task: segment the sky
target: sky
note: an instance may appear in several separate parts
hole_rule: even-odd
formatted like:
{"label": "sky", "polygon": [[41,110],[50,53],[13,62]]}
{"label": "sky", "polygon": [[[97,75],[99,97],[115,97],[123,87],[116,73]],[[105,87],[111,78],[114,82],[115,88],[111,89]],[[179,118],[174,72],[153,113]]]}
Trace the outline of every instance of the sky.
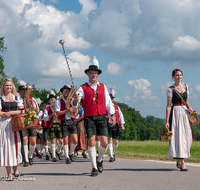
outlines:
{"label": "sky", "polygon": [[76,87],[78,87],[89,80],[84,72],[92,62],[95,55],[98,60],[102,74],[98,76],[98,81],[104,83],[108,88],[114,88],[116,92],[115,101],[124,103],[138,110],[143,117],[150,115],[157,117],[164,118],[166,105],[167,101],[166,96],[167,89],[173,82],[171,75],[173,69],[180,68],[183,72],[183,82],[189,85],[189,101],[194,111],[200,112],[200,76],[199,72],[200,64],[200,26],[199,22],[200,14],[200,0],[152,0],[150,1],[144,0],[38,0],[0,0],[0,37],[5,37],[5,44],[7,51],[3,53],[4,63],[5,67],[4,71],[10,78],[15,77],[30,84],[35,84],[35,88],[44,88],[48,90],[54,88],[58,90],[65,84],[71,84],[70,77],[63,52],[62,47],[59,43],[60,38],[66,41],[64,45]]}

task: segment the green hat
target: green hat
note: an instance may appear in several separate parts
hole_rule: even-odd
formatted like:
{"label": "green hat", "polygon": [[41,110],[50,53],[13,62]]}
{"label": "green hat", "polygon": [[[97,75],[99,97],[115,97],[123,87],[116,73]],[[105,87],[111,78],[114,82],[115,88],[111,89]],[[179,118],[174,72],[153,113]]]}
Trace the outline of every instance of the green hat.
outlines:
{"label": "green hat", "polygon": [[69,85],[64,85],[60,90],[61,93],[64,89],[68,89],[70,91],[71,90],[71,86]]}
{"label": "green hat", "polygon": [[98,74],[101,74],[102,72],[98,67],[97,65],[90,65],[88,69],[85,70],[86,75],[87,73],[87,72],[91,70],[98,71]]}
{"label": "green hat", "polygon": [[52,94],[51,93],[47,99],[48,100],[52,98],[55,98],[56,100],[56,96]]}
{"label": "green hat", "polygon": [[18,88],[18,92],[21,90],[27,90],[27,87],[23,85],[20,85]]}
{"label": "green hat", "polygon": [[43,102],[43,104],[50,104],[49,101],[50,100],[45,99]]}
{"label": "green hat", "polygon": [[112,99],[116,98],[111,94],[109,94],[111,99]]}

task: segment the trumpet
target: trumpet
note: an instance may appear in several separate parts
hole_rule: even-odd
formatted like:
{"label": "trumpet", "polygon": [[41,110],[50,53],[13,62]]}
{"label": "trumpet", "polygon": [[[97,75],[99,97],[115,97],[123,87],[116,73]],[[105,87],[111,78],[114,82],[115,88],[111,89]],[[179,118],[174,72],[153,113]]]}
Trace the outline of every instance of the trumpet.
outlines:
{"label": "trumpet", "polygon": [[35,104],[36,106],[36,110],[38,110],[38,106],[36,101],[32,99],[29,98],[31,93],[33,90],[32,86],[28,86],[27,89],[24,99],[24,108],[29,108],[30,110],[30,111],[34,110],[34,105],[31,105],[30,101],[28,100],[32,100]]}

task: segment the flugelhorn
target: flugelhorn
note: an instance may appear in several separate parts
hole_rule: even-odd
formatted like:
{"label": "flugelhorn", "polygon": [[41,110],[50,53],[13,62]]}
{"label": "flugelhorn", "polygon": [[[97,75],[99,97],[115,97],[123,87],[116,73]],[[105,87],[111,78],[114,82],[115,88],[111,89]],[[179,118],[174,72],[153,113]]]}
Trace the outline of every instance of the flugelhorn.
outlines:
{"label": "flugelhorn", "polygon": [[[57,113],[55,111],[55,107],[56,101],[57,100],[53,101],[52,100],[51,105],[53,109],[53,113]],[[56,123],[60,123],[60,120],[59,122],[58,117],[54,116],[53,118]]]}

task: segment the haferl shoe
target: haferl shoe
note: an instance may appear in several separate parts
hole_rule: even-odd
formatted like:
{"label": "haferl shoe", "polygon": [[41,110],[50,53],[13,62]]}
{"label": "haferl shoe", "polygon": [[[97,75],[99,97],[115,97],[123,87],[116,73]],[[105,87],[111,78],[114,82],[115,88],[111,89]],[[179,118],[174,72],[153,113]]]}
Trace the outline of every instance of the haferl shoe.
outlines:
{"label": "haferl shoe", "polygon": [[98,170],[100,173],[103,172],[103,160],[100,162],[97,161],[97,166]]}
{"label": "haferl shoe", "polygon": [[49,155],[46,155],[46,160],[49,160]]}
{"label": "haferl shoe", "polygon": [[39,151],[38,156],[38,158],[42,158],[42,155]]}
{"label": "haferl shoe", "polygon": [[114,158],[112,157],[110,157],[109,162],[114,162]]}
{"label": "haferl shoe", "polygon": [[63,152],[58,153],[56,152],[57,157],[58,155],[59,160],[62,160],[62,155],[61,157],[62,153]]}
{"label": "haferl shoe", "polygon": [[53,159],[52,157],[52,162],[57,162],[57,160],[55,156]]}
{"label": "haferl shoe", "polygon": [[69,155],[71,162],[75,162],[75,160],[73,154]]}
{"label": "haferl shoe", "polygon": [[113,156],[114,162],[116,159],[114,153]]}
{"label": "haferl shoe", "polygon": [[66,164],[71,164],[71,161],[68,157],[66,160]]}
{"label": "haferl shoe", "polygon": [[84,154],[82,153],[83,158],[88,158],[87,154]]}
{"label": "haferl shoe", "polygon": [[25,161],[23,165],[23,167],[28,167],[29,165],[29,163]]}
{"label": "haferl shoe", "polygon": [[33,158],[29,158],[29,164],[32,165],[33,165]]}
{"label": "haferl shoe", "polygon": [[96,177],[94,176],[98,176],[98,170],[94,168],[93,168],[91,172],[91,176]]}

